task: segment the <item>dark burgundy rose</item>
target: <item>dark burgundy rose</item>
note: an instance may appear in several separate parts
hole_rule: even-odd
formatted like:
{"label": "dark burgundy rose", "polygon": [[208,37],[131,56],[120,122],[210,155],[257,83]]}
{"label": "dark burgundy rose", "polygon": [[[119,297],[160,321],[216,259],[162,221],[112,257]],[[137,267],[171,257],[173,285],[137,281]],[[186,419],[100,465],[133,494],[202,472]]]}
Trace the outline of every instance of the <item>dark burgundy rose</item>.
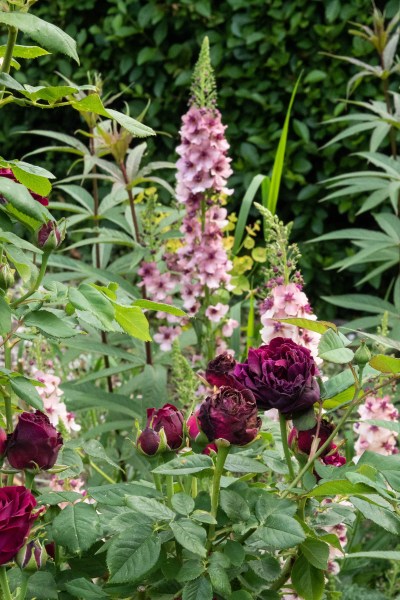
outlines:
{"label": "dark burgundy rose", "polygon": [[217,387],[226,386],[235,387],[234,382],[233,371],[236,365],[236,360],[227,352],[223,352],[208,363],[205,374],[205,378],[209,384]]}
{"label": "dark burgundy rose", "polygon": [[54,221],[48,221],[47,223],[42,225],[38,231],[37,235],[37,239],[38,247],[42,249],[48,249],[52,250],[58,247],[62,243],[61,234],[57,227],[57,223]]}
{"label": "dark burgundy rose", "polygon": [[320,397],[320,390],[315,376],[318,372],[315,362],[309,350],[297,344],[291,339],[276,337],[267,345],[263,345],[256,349],[250,348],[246,362],[237,364],[234,371],[234,375],[239,385],[251,390],[256,398],[257,404],[260,409],[277,409],[287,417],[300,413],[310,408]]}
{"label": "dark burgundy rose", "polygon": [[14,432],[10,435],[7,448],[7,458],[11,466],[17,469],[33,469],[37,467],[46,470],[54,466],[60,449],[63,443],[62,437],[51,423],[46,415],[39,411],[33,413],[23,413],[19,416],[19,420]]}
{"label": "dark burgundy rose", "polygon": [[35,498],[29,490],[22,486],[9,486],[0,488],[0,566],[10,561],[24,545],[34,521],[39,514],[33,514],[33,510],[37,504]]}
{"label": "dark burgundy rose", "polygon": [[[4,177],[10,179],[15,182],[19,183],[17,179],[13,173],[11,169],[4,168],[0,168],[0,177]],[[29,192],[34,199],[44,206],[47,206],[49,203],[48,199],[30,190],[29,191]],[[4,198],[1,196],[0,197],[4,202]]]}
{"label": "dark burgundy rose", "polygon": [[340,467],[346,464],[346,458],[340,454],[337,450],[337,446],[333,443],[330,448],[331,455],[330,453],[328,456],[323,456],[322,460],[326,466],[327,465],[336,467]]}
{"label": "dark burgundy rose", "polygon": [[[314,440],[317,430],[317,426],[314,426],[312,429],[300,431],[293,427],[288,438],[289,445],[293,448],[297,448],[301,452],[308,455],[310,454],[312,444]],[[331,434],[333,430],[333,424],[323,420],[321,423],[318,435],[319,440],[317,451],[324,444]],[[323,451],[322,456],[330,452],[332,446],[331,444]]]}
{"label": "dark burgundy rose", "polygon": [[[194,441],[198,441],[199,436],[201,436],[201,431],[198,424],[198,417],[199,411],[194,412],[188,419],[186,423],[188,433],[190,440]],[[214,443],[208,443],[202,451],[203,454],[209,455],[211,450],[217,453],[218,449]]]}
{"label": "dark burgundy rose", "polygon": [[162,408],[158,409],[153,408],[147,409],[147,428],[152,428],[156,433],[163,429],[166,437],[166,441],[169,449],[174,450],[181,448],[184,440],[184,419],[182,414],[173,404],[165,404]]}
{"label": "dark burgundy rose", "polygon": [[152,456],[156,455],[160,451],[165,450],[165,443],[163,444],[160,434],[149,427],[146,427],[140,434],[138,438],[136,443],[139,450],[144,454],[148,456]]}
{"label": "dark burgundy rose", "polygon": [[254,440],[260,430],[261,424],[261,420],[257,414],[257,407],[254,396],[250,390],[244,390],[240,391],[230,387],[222,386],[216,393],[207,397],[200,406],[197,419],[200,427],[210,442],[219,439],[223,439],[233,444],[241,446],[248,444]]}
{"label": "dark burgundy rose", "polygon": [[1,427],[0,430],[0,459],[4,456],[6,452],[7,442],[7,434]]}

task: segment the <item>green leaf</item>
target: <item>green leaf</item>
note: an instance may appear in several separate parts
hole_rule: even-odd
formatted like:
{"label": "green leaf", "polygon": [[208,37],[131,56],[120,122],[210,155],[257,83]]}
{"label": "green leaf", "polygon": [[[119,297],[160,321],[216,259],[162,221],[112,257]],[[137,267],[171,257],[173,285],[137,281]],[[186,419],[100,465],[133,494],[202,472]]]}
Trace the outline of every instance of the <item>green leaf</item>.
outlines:
{"label": "green leaf", "polygon": [[22,376],[18,375],[10,378],[10,384],[14,392],[17,396],[23,400],[30,406],[38,410],[44,411],[43,402],[36,389],[36,388],[30,380]]}
{"label": "green leaf", "polygon": [[254,572],[255,573],[264,580],[270,582],[275,580],[279,576],[281,568],[278,560],[271,556],[264,556],[259,560],[252,560],[247,563]]}
{"label": "green leaf", "polygon": [[335,324],[327,321],[314,321],[310,319],[304,318],[286,318],[282,319],[275,319],[273,320],[294,325],[303,329],[309,330],[318,333],[322,335],[329,330],[332,329],[337,333],[337,328]]}
{"label": "green leaf", "polygon": [[396,358],[388,356],[381,354],[373,356],[369,362],[370,366],[379,371],[385,373],[400,373],[400,358]]}
{"label": "green leaf", "polygon": [[202,560],[189,560],[184,562],[176,577],[176,580],[183,583],[195,579],[204,573],[205,567]]}
{"label": "green leaf", "polygon": [[83,578],[77,578],[65,583],[65,587],[68,592],[73,596],[77,598],[83,598],[86,600],[99,600],[110,597],[101,588],[90,581],[82,577]]}
{"label": "green leaf", "polygon": [[50,182],[45,178],[32,173],[27,172],[25,169],[21,168],[15,164],[11,164],[11,169],[19,183],[25,186],[30,190],[44,197],[48,195],[51,191],[52,187]]}
{"label": "green leaf", "polygon": [[139,308],[157,311],[160,311],[180,317],[180,316],[185,317],[188,315],[182,309],[163,303],[150,301],[145,299],[137,299],[133,304],[133,306],[138,306]]}
{"label": "green leaf", "polygon": [[77,504],[66,506],[55,518],[52,525],[52,532],[56,543],[66,547],[74,554],[82,552],[89,549],[101,536],[101,529],[99,519],[95,507],[86,503],[82,502]]}
{"label": "green leaf", "polygon": [[72,503],[78,500],[82,500],[82,494],[77,492],[65,491],[58,492],[46,492],[37,497],[38,502],[42,504],[46,504],[51,506],[55,506],[62,502],[70,502]]}
{"label": "green leaf", "polygon": [[240,248],[242,241],[244,232],[251,206],[259,188],[268,177],[260,174],[254,177],[249,186],[242,201],[235,229],[234,242],[232,249],[232,254],[236,255]]}
{"label": "green leaf", "polygon": [[247,521],[250,517],[250,510],[248,505],[244,499],[236,492],[229,490],[221,490],[220,497],[220,505],[223,510],[230,519],[234,522]]}
{"label": "green leaf", "polygon": [[227,541],[223,549],[224,554],[227,556],[230,562],[234,566],[239,567],[244,563],[246,553],[241,543],[231,540],[227,540]]}
{"label": "green leaf", "polygon": [[230,600],[253,600],[253,596],[248,592],[244,590],[234,591],[230,596]]}
{"label": "green leaf", "polygon": [[180,492],[172,496],[171,502],[172,506],[177,513],[187,516],[192,513],[195,507],[195,503],[192,497],[185,493]]}
{"label": "green leaf", "polygon": [[[18,58],[33,59],[42,56],[50,54],[49,52],[38,46],[27,46],[15,45],[13,49],[13,57]],[[6,46],[2,45],[0,48],[0,57],[4,57],[6,50]]]}
{"label": "green leaf", "polygon": [[191,518],[196,521],[203,523],[210,524],[217,524],[216,520],[209,512],[201,510],[196,510],[191,514]]}
{"label": "green leaf", "polygon": [[150,518],[150,519],[164,521],[170,521],[174,519],[176,515],[173,511],[164,504],[152,498],[143,498],[135,496],[128,496],[126,499],[126,505],[133,510],[143,514]]}
{"label": "green leaf", "polygon": [[376,559],[383,560],[396,561],[400,561],[400,551],[383,551],[376,550],[372,551],[364,551],[346,554],[343,558],[345,559],[356,558],[356,559],[361,558]]}
{"label": "green leaf", "polygon": [[211,472],[214,466],[212,459],[208,456],[201,454],[192,454],[194,455],[185,456],[179,455],[170,461],[155,468],[152,472],[157,474],[166,475],[177,475],[175,476],[194,474],[207,471]]}
{"label": "green leaf", "polygon": [[248,543],[262,549],[265,548],[277,550],[284,549],[296,546],[304,541],[306,537],[301,525],[292,517],[280,514],[273,514],[266,519],[263,527],[258,528],[249,538]]}
{"label": "green leaf", "polygon": [[26,188],[21,184],[15,182],[4,177],[0,177],[0,195],[4,196],[8,202],[3,208],[17,218],[19,218],[19,215],[24,215],[33,220],[30,227],[35,228],[41,223],[45,223],[53,220],[53,218],[47,209],[38,202],[39,201],[34,200]]}
{"label": "green leaf", "polygon": [[209,580],[204,577],[199,577],[192,581],[188,582],[183,589],[182,596],[182,600],[212,600],[213,596],[213,592],[211,584]]}
{"label": "green leaf", "polygon": [[369,465],[375,467],[379,473],[383,475],[391,487],[396,491],[400,491],[400,455],[391,455],[389,456],[379,455],[373,452],[365,451],[358,462],[358,466],[365,465]]}
{"label": "green leaf", "polygon": [[101,324],[109,330],[113,330],[113,324],[115,313],[113,303],[108,299],[92,285],[84,283],[79,286],[77,290],[71,286],[68,290],[68,294],[69,300],[73,306],[79,310],[88,311],[98,318]]}
{"label": "green leaf", "polygon": [[267,471],[268,467],[264,465],[260,462],[256,460],[243,456],[239,454],[229,454],[226,460],[225,465],[225,470],[240,473],[263,473]]}
{"label": "green leaf", "polygon": [[340,336],[331,329],[328,329],[323,335],[318,346],[318,356],[324,360],[339,364],[349,363],[353,358],[354,354],[351,349],[346,348]]}
{"label": "green leaf", "polygon": [[212,560],[216,554],[213,554],[208,568],[208,572],[212,586],[214,592],[216,592],[224,598],[231,598],[231,587],[228,575],[225,568],[216,562]]}
{"label": "green leaf", "polygon": [[312,537],[307,537],[306,541],[301,544],[300,547],[303,554],[308,561],[311,565],[318,569],[325,570],[328,568],[329,550],[329,545],[321,540],[316,539]]}
{"label": "green leaf", "polygon": [[97,502],[109,506],[126,506],[126,497],[134,495],[140,497],[142,496],[147,497],[155,496],[159,495],[156,489],[150,485],[146,485],[134,482],[136,483],[125,483],[105,485],[94,487],[88,487],[88,495],[93,498]]}
{"label": "green leaf", "polygon": [[117,583],[134,582],[141,579],[154,567],[158,560],[161,548],[160,538],[152,532],[152,527],[141,523],[141,528],[133,527],[124,531],[112,540],[107,553],[107,563],[111,576],[110,583]]}
{"label": "green leaf", "polygon": [[351,497],[350,500],[354,506],[358,509],[365,518],[370,520],[377,524],[378,526],[395,535],[400,536],[400,519],[394,513],[387,509],[380,507],[375,504],[359,498]]}
{"label": "green leaf", "polygon": [[206,543],[206,532],[204,528],[198,525],[189,519],[181,519],[170,524],[171,529],[178,543],[182,545],[182,547],[193,553],[205,558],[207,554],[205,545]]}
{"label": "green leaf", "polygon": [[[28,257],[27,253],[18,248],[10,245],[6,245],[2,247],[8,259],[13,265],[25,283],[35,276],[37,269]],[[1,234],[0,237],[1,240]]]}
{"label": "green leaf", "polygon": [[17,246],[17,250],[21,249],[38,254],[43,254],[43,251],[32,244],[9,231],[0,231],[0,241],[8,243]]}
{"label": "green leaf", "polygon": [[35,41],[39,43],[51,52],[60,52],[74,59],[79,65],[79,59],[76,50],[76,41],[60,29],[60,28],[37,17],[29,13],[13,12],[0,12],[0,23],[17,28],[22,31]]}
{"label": "green leaf", "polygon": [[304,556],[300,556],[293,566],[291,573],[291,579],[293,587],[299,596],[305,600],[322,600],[325,583],[323,571],[315,568]]}
{"label": "green leaf", "polygon": [[149,324],[147,319],[140,308],[135,306],[124,306],[114,303],[115,313],[115,319],[124,331],[130,335],[143,341],[151,341],[151,338],[149,330]]}
{"label": "green leaf", "polygon": [[29,313],[25,319],[25,324],[30,327],[36,327],[45,335],[55,338],[68,338],[77,335],[79,332],[72,328],[67,322],[62,320],[52,313],[46,310],[39,310]]}
{"label": "green leaf", "polygon": [[307,411],[305,412],[293,417],[293,424],[295,428],[299,431],[305,431],[311,429],[315,426],[316,422],[316,415],[314,410],[312,407]]}
{"label": "green leaf", "polygon": [[346,496],[356,494],[368,494],[375,493],[375,489],[363,483],[352,483],[347,480],[336,480],[323,483],[315,488],[306,495],[309,497],[328,496],[337,495],[342,495]]}
{"label": "green leaf", "polygon": [[12,314],[11,309],[8,303],[3,296],[0,295],[0,335],[3,337],[7,335],[10,332],[12,324]]}
{"label": "green leaf", "polygon": [[119,465],[110,459],[101,443],[98,440],[93,439],[83,442],[82,448],[87,455],[97,460],[106,462],[115,468],[120,469]]}

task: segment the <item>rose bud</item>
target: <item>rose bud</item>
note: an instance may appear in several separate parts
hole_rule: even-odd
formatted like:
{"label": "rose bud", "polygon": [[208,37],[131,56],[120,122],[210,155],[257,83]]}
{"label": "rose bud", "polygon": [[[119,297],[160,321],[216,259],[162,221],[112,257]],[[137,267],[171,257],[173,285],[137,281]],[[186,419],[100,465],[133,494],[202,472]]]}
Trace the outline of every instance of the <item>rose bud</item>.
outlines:
{"label": "rose bud", "polygon": [[14,285],[15,280],[14,276],[15,270],[11,268],[7,262],[2,262],[0,265],[0,289],[5,292]]}
{"label": "rose bud", "polygon": [[0,428],[0,460],[2,459],[6,452],[7,444],[7,434],[4,429]]}
{"label": "rose bud", "polygon": [[47,553],[44,547],[43,547],[36,541],[30,541],[25,546],[20,549],[15,558],[15,561],[20,568],[27,571],[36,571],[42,568],[46,564],[47,560]]}
{"label": "rose bud", "polygon": [[63,443],[63,440],[61,435],[50,422],[47,416],[38,410],[34,413],[23,413],[19,416],[19,420],[14,432],[10,435],[7,448],[7,459],[11,466],[17,469],[33,469],[37,468],[45,470],[52,468],[57,460],[58,453]]}
{"label": "rose bud", "polygon": [[291,339],[278,337],[271,340],[269,344],[261,346],[257,349],[250,348],[246,362],[237,364],[233,374],[240,384],[252,391],[260,409],[277,409],[288,418],[292,416],[305,411],[320,399],[320,389],[314,376],[318,373],[316,365],[310,350],[297,344]]}
{"label": "rose bud", "polygon": [[[17,183],[19,183],[17,179],[11,169],[5,168],[0,168],[0,177],[5,177]],[[47,206],[49,203],[48,199],[36,193],[29,190],[29,192],[33,198],[33,199],[37,201],[44,206]],[[0,198],[2,198],[1,195]]]}
{"label": "rose bud", "polygon": [[60,232],[55,221],[48,221],[47,223],[42,225],[37,233],[37,244],[39,248],[47,250],[54,250],[60,245],[62,241],[62,237]]}
{"label": "rose bud", "polygon": [[340,454],[337,450],[337,446],[334,444],[332,444],[329,451],[333,453],[323,457],[322,460],[326,466],[327,465],[336,467],[340,467],[346,464],[346,458]]}
{"label": "rose bud", "polygon": [[[288,442],[292,449],[297,449],[301,452],[308,455],[310,454],[312,445],[314,441],[317,430],[317,426],[314,426],[312,429],[299,431],[295,428],[292,428],[288,437]],[[333,430],[333,425],[327,421],[323,420],[320,425],[320,428],[318,434],[319,441],[317,451],[324,444],[331,434]],[[329,445],[323,452],[322,457],[331,450],[331,446]]]}
{"label": "rose bud", "polygon": [[11,560],[25,543],[33,523],[39,514],[32,513],[37,503],[31,492],[23,486],[9,486],[0,488],[0,565],[4,565]]}
{"label": "rose bud", "polygon": [[250,390],[244,390],[240,391],[229,387],[223,386],[214,394],[207,397],[200,406],[198,417],[199,426],[210,442],[220,439],[224,439],[231,444],[242,446],[246,445],[253,441],[257,436],[261,426],[261,420],[257,414],[257,407],[254,396]]}
{"label": "rose bud", "polygon": [[[198,417],[199,411],[197,411],[190,416],[186,423],[188,434],[191,441],[197,442],[201,443],[203,437],[207,438],[200,429],[198,423]],[[214,443],[208,443],[202,451],[203,454],[210,454],[211,449],[212,450],[217,453],[218,449]]]}
{"label": "rose bud", "polygon": [[209,384],[216,387],[227,386],[235,387],[234,382],[233,371],[236,365],[236,361],[233,356],[226,352],[223,352],[208,363],[205,374],[205,378]]}
{"label": "rose bud", "polygon": [[147,428],[153,429],[156,432],[164,431],[167,445],[169,450],[177,450],[182,447],[184,440],[184,419],[182,414],[176,407],[171,404],[165,404],[162,408],[158,409],[153,408],[147,409]]}
{"label": "rose bud", "polygon": [[162,452],[166,450],[167,445],[164,431],[162,429],[159,433],[147,426],[140,434],[137,439],[136,445],[139,451],[143,454],[147,456],[153,456]]}

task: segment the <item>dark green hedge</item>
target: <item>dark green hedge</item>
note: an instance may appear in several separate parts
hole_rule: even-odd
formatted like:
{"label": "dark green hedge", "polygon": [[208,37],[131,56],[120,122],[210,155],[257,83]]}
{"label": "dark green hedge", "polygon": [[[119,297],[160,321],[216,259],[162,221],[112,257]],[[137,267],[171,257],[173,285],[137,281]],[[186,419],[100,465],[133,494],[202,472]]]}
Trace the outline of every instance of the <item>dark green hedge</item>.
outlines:
{"label": "dark green hedge", "polygon": [[[270,172],[285,112],[295,80],[303,70],[303,81],[295,103],[283,186],[278,211],[285,220],[295,219],[295,235],[300,242],[335,228],[346,226],[359,205],[351,199],[345,199],[337,206],[317,204],[324,191],[317,183],[336,172],[344,172],[354,162],[342,148],[321,149],[322,145],[337,132],[336,128],[320,125],[325,120],[333,116],[338,107],[337,100],[345,95],[347,81],[354,71],[350,66],[325,56],[323,52],[361,56],[367,52],[364,43],[348,34],[348,21],[370,21],[371,0],[185,0],[179,1],[131,0],[52,0],[38,4],[37,14],[58,24],[77,40],[82,63],[78,69],[64,58],[52,57],[31,63],[28,72],[30,83],[53,79],[53,67],[80,83],[84,82],[87,71],[99,70],[106,82],[106,89],[113,93],[122,89],[133,115],[138,114],[150,98],[151,103],[146,119],[151,126],[172,136],[159,135],[154,149],[159,157],[172,157],[181,115],[185,110],[191,73],[203,36],[207,34],[210,38],[219,91],[219,103],[228,131],[235,174],[231,183],[236,189],[235,202],[239,205],[245,186],[257,172]],[[10,135],[16,129],[35,127],[62,128],[71,132],[80,125],[76,116],[67,111],[49,114],[37,112],[28,124],[22,109],[8,108],[9,119],[3,124],[2,155],[14,155],[15,138]],[[341,255],[342,249],[332,245],[304,248],[304,268],[306,279],[312,283],[314,297],[330,292],[332,275],[322,269]],[[336,294],[352,284],[352,276],[348,274],[341,285],[336,283]],[[18,155],[33,142],[28,137],[18,141]],[[398,0],[384,3],[389,14],[398,4]],[[362,137],[351,142],[359,148],[363,141]]]}

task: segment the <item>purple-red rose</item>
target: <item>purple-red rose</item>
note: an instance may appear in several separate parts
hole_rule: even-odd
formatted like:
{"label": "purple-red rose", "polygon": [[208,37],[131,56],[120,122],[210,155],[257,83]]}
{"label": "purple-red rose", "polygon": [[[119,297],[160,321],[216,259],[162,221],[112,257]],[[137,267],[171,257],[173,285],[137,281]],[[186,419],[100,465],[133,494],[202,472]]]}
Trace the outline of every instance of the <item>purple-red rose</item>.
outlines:
{"label": "purple-red rose", "polygon": [[0,428],[0,459],[2,459],[6,452],[7,444],[7,434],[4,429]]}
{"label": "purple-red rose", "polygon": [[227,352],[223,352],[208,363],[205,374],[205,378],[209,384],[217,387],[226,386],[235,387],[233,373],[233,371],[236,365],[236,360]]}
{"label": "purple-red rose", "polygon": [[39,410],[34,413],[22,413],[19,417],[18,423],[14,431],[9,438],[7,448],[7,458],[11,466],[17,469],[30,469],[39,468],[45,470],[52,468],[56,462],[59,451],[63,443],[63,440],[61,435],[50,422],[47,416]]}
{"label": "purple-red rose", "polygon": [[258,417],[255,399],[251,391],[246,389],[241,391],[230,387],[223,386],[215,393],[207,397],[200,406],[197,418],[200,428],[207,437],[210,442],[220,439],[223,439],[232,444],[242,446],[250,443],[256,438],[261,426],[261,419]]}
{"label": "purple-red rose", "polygon": [[[312,429],[299,431],[293,427],[288,438],[288,442],[291,447],[305,454],[309,455],[311,451],[311,448],[315,438],[317,430],[317,426],[314,426]],[[333,431],[333,424],[323,420],[320,425],[320,428],[318,434],[319,441],[317,449],[318,451],[327,440]],[[331,449],[332,445],[331,444],[323,451],[322,456],[325,456]]]}
{"label": "purple-red rose", "polygon": [[323,464],[336,467],[340,467],[346,464],[346,458],[339,453],[335,444],[331,444],[331,446],[329,450],[330,454],[322,458]]}
{"label": "purple-red rose", "polygon": [[0,488],[0,565],[7,563],[15,556],[25,543],[33,523],[39,514],[32,513],[37,503],[31,492],[23,486],[9,486]]}
{"label": "purple-red rose", "polygon": [[[200,437],[202,437],[202,433],[199,427],[198,423],[198,419],[199,411],[194,412],[188,419],[186,423],[187,430],[190,440],[195,442],[199,440]],[[211,451],[217,452],[218,450],[217,446],[213,443],[208,443],[201,452],[208,455],[209,455]]]}
{"label": "purple-red rose", "polygon": [[[4,177],[13,181],[17,183],[19,183],[17,179],[13,173],[11,169],[5,168],[0,168],[0,177]],[[30,190],[29,191],[29,192],[34,199],[44,206],[47,206],[49,203],[48,199]],[[1,195],[0,197],[0,201],[2,199]]]}
{"label": "purple-red rose", "polygon": [[318,371],[310,350],[297,344],[291,339],[276,337],[267,345],[263,345],[256,349],[250,348],[246,362],[237,364],[234,371],[234,375],[239,385],[251,390],[255,396],[259,409],[277,409],[287,417],[303,412],[312,407],[320,398],[320,390],[315,377]]}
{"label": "purple-red rose", "polygon": [[182,447],[184,440],[184,419],[182,414],[173,404],[165,404],[162,408],[158,409],[152,408],[147,409],[147,423],[146,427],[137,440],[137,445],[142,452],[148,455],[153,455],[160,451],[167,449],[172,450],[177,450]]}

